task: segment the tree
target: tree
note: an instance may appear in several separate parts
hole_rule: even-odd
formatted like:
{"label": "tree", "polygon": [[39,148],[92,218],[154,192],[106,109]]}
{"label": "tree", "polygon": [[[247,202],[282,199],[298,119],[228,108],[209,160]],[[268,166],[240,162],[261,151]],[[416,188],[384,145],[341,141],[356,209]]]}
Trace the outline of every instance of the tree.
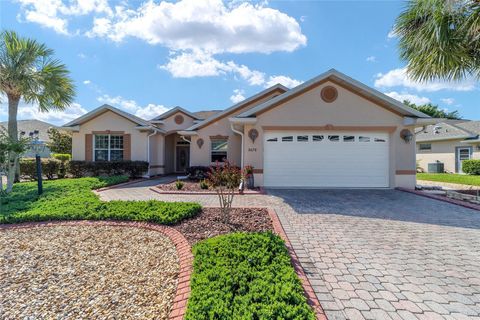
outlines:
{"label": "tree", "polygon": [[4,192],[3,183],[3,177],[4,173],[8,167],[8,160],[10,157],[10,153],[20,154],[26,151],[29,140],[27,138],[23,138],[16,140],[12,139],[4,129],[0,129],[0,196]]}
{"label": "tree", "polygon": [[61,131],[55,128],[50,128],[48,131],[48,135],[50,140],[47,144],[48,148],[54,153],[63,154],[67,154],[71,155],[72,151],[72,136],[69,132]]}
{"label": "tree", "polygon": [[[34,40],[20,37],[13,31],[3,31],[0,35],[0,93],[5,94],[8,100],[8,135],[13,142],[18,141],[17,115],[19,102],[22,98],[26,103],[38,104],[39,112],[47,112],[51,110],[64,110],[72,103],[75,95],[75,88],[66,66],[58,60],[53,58],[54,51]],[[19,154],[13,151],[9,155],[8,163],[7,192],[12,190],[16,168],[19,162]]]}
{"label": "tree", "polygon": [[419,111],[424,113],[434,118],[458,119],[462,119],[462,118],[457,110],[449,112],[446,111],[441,109],[438,105],[434,105],[430,103],[422,105],[417,105],[408,101],[409,100],[405,100],[403,103],[408,106]]}
{"label": "tree", "polygon": [[407,72],[414,80],[425,81],[437,79],[459,80],[472,75],[480,79],[480,0],[411,0],[404,11],[398,16],[394,28],[394,32],[399,38],[400,57],[407,62]]}

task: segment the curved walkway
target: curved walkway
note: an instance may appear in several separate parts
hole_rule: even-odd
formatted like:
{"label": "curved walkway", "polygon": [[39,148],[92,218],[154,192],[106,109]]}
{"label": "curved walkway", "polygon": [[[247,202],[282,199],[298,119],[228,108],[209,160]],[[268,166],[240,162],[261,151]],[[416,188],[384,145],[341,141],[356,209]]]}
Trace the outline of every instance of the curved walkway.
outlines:
{"label": "curved walkway", "polygon": [[[248,195],[235,197],[234,206],[261,206],[275,209],[286,233],[317,296],[329,319],[480,319],[480,212],[463,207],[395,190],[269,190],[269,195]],[[140,183],[125,189],[108,190],[99,194],[103,200],[124,199],[138,200],[153,199],[165,201],[194,201],[206,206],[218,206],[216,196],[198,195],[159,195]]]}

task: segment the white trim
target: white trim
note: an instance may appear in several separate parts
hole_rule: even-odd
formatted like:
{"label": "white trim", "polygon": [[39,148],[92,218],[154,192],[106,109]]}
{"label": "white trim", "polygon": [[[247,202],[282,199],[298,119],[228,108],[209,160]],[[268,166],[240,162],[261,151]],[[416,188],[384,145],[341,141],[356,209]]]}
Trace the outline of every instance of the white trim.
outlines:
{"label": "white trim", "polygon": [[[235,133],[239,134],[241,137],[241,167],[240,167],[243,171],[244,165],[244,133],[240,131],[235,129],[234,127],[234,123],[231,123],[231,130]],[[228,145],[227,147],[227,156],[228,154]]]}
{"label": "white trim", "polygon": [[121,150],[122,152],[122,160],[124,160],[123,157],[123,153],[125,149],[124,145],[122,149],[112,149],[111,146],[111,136],[121,136],[122,138],[122,144],[124,144],[124,138],[123,135],[119,134],[92,134],[92,136],[93,142],[92,140],[93,147],[92,149],[93,153],[92,158],[93,162],[96,162],[95,151],[97,150],[95,142],[95,137],[98,136],[107,136],[108,138],[108,145],[107,149],[101,148],[97,149],[100,150],[106,150],[107,152],[107,160],[105,161],[111,161],[111,151]]}
{"label": "white trim", "polygon": [[231,117],[233,118],[229,118],[229,120],[231,123],[246,124],[255,124],[257,122],[257,118],[241,118]]}
{"label": "white trim", "polygon": [[178,106],[175,107],[167,111],[152,119],[151,122],[152,122],[164,119],[169,117],[177,112],[181,112],[187,115],[192,118],[197,120],[199,119],[197,116],[183,108]]}

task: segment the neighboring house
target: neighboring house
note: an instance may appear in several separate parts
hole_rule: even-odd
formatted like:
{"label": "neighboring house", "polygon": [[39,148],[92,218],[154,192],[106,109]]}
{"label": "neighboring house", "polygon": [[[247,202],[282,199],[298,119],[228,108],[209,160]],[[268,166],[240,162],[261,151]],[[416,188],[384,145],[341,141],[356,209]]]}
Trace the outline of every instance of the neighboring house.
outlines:
{"label": "neighboring house", "polygon": [[462,173],[462,161],[475,158],[480,160],[480,121],[454,120],[446,120],[445,122],[434,124],[426,127],[416,135],[417,147],[417,160],[420,167],[426,172],[428,171],[428,164],[433,163],[440,162],[444,164],[444,171],[452,173]]}
{"label": "neighboring house", "polygon": [[[59,128],[51,124],[38,120],[18,120],[18,129],[19,135],[27,138],[36,136],[38,138],[38,142],[37,146],[39,151],[40,156],[43,158],[49,158],[51,153],[50,149],[46,146],[49,141],[48,130],[51,128]],[[26,158],[35,157],[36,151],[30,148],[21,156]],[[8,126],[8,122],[0,122],[0,126],[7,130]]]}
{"label": "neighboring house", "polygon": [[415,127],[432,123],[429,117],[337,71],[332,69],[290,90],[279,84],[271,87],[225,110],[212,115],[190,112],[179,107],[174,108],[150,121],[144,120],[108,105],[104,105],[63,126],[73,131],[73,159],[90,161],[105,160],[144,160],[150,163],[150,175],[184,172],[188,166],[207,166],[226,158],[241,166],[253,165],[256,184],[271,187],[403,187],[413,188],[415,184],[415,142],[413,132]]}

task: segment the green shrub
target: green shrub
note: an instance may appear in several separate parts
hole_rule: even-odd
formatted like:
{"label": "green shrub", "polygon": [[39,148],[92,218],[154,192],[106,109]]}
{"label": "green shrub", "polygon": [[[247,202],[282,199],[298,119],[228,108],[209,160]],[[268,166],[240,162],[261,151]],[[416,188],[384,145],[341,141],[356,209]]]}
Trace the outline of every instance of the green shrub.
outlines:
{"label": "green shrub", "polygon": [[52,153],[52,158],[62,161],[62,162],[66,162],[71,160],[72,156],[69,154],[64,154],[54,153],[53,155]]}
{"label": "green shrub", "polygon": [[204,190],[208,189],[208,184],[205,180],[201,180],[199,184],[201,189],[205,189]]}
{"label": "green shrub", "polygon": [[[48,158],[46,159],[41,159],[42,172],[43,176],[47,177],[47,179],[53,179],[59,176],[60,172],[61,163],[58,159]],[[31,180],[36,180],[37,176],[36,164],[36,160],[33,158],[24,158],[20,160],[20,169],[21,175]]]}
{"label": "green shrub", "polygon": [[472,159],[470,160],[464,160],[462,163],[462,171],[467,174],[474,175],[480,175],[480,160],[478,159]]}
{"label": "green shrub", "polygon": [[153,201],[117,201],[103,202],[90,190],[101,188],[113,184],[126,181],[127,177],[111,177],[107,178],[96,178],[62,179],[44,182],[44,192],[41,196],[37,195],[36,182],[16,183],[12,192],[0,198],[0,223],[12,223],[30,221],[71,220],[118,220],[145,221],[166,224],[176,223],[185,218],[194,216],[200,212],[201,206],[196,203],[180,203]]}
{"label": "green shrub", "polygon": [[100,176],[104,175],[108,176],[117,175],[127,175],[132,178],[137,178],[148,172],[149,163],[144,161],[128,161],[123,161],[70,161],[69,166],[69,172],[75,177],[96,176]]}
{"label": "green shrub", "polygon": [[129,177],[125,175],[121,175],[121,176],[100,177],[98,177],[98,180],[103,183],[105,183],[105,186],[109,186],[116,185],[122,183],[128,182],[129,181]]}
{"label": "green shrub", "polygon": [[184,184],[185,183],[180,180],[177,180],[175,184],[175,185],[177,189],[177,190],[181,190],[183,188]]}
{"label": "green shrub", "polygon": [[282,240],[277,236],[270,233],[235,233],[205,240],[194,246],[194,269],[191,282],[191,294],[188,304],[186,319],[191,320],[216,319],[315,319],[313,311],[308,305],[300,282],[291,264],[290,258]]}

